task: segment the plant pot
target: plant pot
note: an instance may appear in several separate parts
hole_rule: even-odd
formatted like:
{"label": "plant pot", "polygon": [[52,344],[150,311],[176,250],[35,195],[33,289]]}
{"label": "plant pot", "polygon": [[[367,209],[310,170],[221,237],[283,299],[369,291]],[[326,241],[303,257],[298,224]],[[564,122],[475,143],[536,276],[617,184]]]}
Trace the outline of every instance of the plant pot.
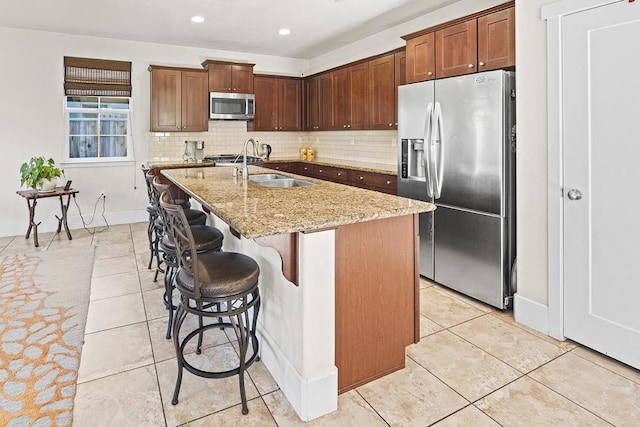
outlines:
{"label": "plant pot", "polygon": [[55,187],[56,187],[57,179],[52,180],[44,179],[40,179],[36,184],[36,190],[39,192],[49,192],[54,191]]}

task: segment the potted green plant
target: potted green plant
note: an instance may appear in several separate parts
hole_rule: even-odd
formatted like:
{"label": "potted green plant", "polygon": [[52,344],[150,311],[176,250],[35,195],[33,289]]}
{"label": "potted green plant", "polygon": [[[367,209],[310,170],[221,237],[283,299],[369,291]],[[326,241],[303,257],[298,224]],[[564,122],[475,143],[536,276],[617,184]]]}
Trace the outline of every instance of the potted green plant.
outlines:
{"label": "potted green plant", "polygon": [[23,163],[20,169],[21,179],[21,185],[25,184],[29,187],[42,192],[47,191],[52,191],[56,185],[57,178],[62,176],[63,172],[60,168],[56,167],[55,162],[52,158],[47,159],[42,156],[37,157],[32,157],[28,163]]}

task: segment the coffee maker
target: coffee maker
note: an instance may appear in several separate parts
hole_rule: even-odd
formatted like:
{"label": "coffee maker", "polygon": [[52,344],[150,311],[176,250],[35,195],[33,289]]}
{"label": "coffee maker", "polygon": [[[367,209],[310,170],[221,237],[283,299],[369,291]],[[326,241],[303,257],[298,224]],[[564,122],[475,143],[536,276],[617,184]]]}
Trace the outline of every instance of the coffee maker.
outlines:
{"label": "coffee maker", "polygon": [[185,141],[185,150],[183,156],[183,160],[187,162],[201,162],[204,158],[204,141]]}

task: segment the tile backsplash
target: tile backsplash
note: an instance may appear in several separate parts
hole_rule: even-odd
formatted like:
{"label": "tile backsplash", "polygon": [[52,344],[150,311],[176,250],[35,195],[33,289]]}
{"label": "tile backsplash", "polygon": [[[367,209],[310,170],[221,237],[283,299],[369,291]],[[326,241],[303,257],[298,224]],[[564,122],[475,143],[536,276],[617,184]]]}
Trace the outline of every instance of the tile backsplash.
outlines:
{"label": "tile backsplash", "polygon": [[311,132],[248,132],[246,121],[209,121],[209,130],[205,132],[195,132],[191,133],[175,132],[160,133],[154,132],[149,133],[148,161],[167,161],[182,160],[186,140],[200,140],[205,142],[204,155],[241,153],[245,141],[250,138],[272,146],[272,158],[298,157],[300,147],[313,147],[317,158],[360,161],[396,165],[397,149],[396,145],[397,131],[333,131]]}

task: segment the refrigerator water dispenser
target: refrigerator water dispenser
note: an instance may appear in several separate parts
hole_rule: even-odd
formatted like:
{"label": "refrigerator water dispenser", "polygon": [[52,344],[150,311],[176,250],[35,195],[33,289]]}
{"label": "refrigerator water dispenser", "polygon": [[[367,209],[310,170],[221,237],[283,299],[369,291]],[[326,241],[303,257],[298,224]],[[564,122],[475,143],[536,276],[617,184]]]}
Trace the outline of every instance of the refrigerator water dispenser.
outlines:
{"label": "refrigerator water dispenser", "polygon": [[402,139],[401,142],[402,153],[401,166],[401,178],[408,179],[412,179],[425,180],[424,154],[424,139]]}

